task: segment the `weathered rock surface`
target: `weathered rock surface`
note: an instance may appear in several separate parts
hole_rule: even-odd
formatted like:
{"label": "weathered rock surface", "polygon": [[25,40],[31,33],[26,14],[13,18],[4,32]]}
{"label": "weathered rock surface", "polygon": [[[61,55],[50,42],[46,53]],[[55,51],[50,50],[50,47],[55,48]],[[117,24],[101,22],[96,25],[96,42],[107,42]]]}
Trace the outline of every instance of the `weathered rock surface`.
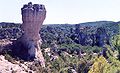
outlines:
{"label": "weathered rock surface", "polygon": [[76,25],[76,29],[75,34],[74,33],[72,37],[77,37],[78,39],[77,40],[73,38],[74,39],[76,43],[86,46],[88,45],[93,46],[97,46],[102,47],[107,44],[109,45],[109,40],[110,36],[108,36],[108,34],[106,33],[108,33],[105,28],[101,27],[95,29],[97,30],[93,32],[95,33],[92,33],[88,34],[89,31],[90,33],[89,29],[94,29],[91,27],[86,27],[88,26],[84,27],[80,26],[81,25]]}
{"label": "weathered rock surface", "polygon": [[23,8],[21,8],[22,19],[23,23],[21,27],[22,31],[23,29],[23,34],[18,40],[14,42],[16,44],[14,44],[16,49],[14,49],[15,53],[19,55],[22,58],[28,60],[34,60],[32,59],[36,58],[41,62],[42,66],[45,66],[45,63],[44,58],[41,51],[40,47],[42,43],[39,32],[42,24],[46,17],[46,11],[45,6],[40,4],[34,4],[33,6],[31,2],[29,2],[29,3],[23,6]]}
{"label": "weathered rock surface", "polygon": [[0,55],[0,73],[41,73],[42,71],[43,70],[44,70],[40,65],[38,61],[26,62],[18,60],[13,60],[15,59],[11,57],[11,58],[13,61],[13,62],[9,60],[6,56],[2,55]]}
{"label": "weathered rock surface", "polygon": [[5,59],[6,58],[2,55],[0,55],[0,73],[14,73],[12,72],[19,73],[27,73],[26,70],[28,69],[27,66],[23,65],[24,64],[18,65],[20,64],[14,64]]}

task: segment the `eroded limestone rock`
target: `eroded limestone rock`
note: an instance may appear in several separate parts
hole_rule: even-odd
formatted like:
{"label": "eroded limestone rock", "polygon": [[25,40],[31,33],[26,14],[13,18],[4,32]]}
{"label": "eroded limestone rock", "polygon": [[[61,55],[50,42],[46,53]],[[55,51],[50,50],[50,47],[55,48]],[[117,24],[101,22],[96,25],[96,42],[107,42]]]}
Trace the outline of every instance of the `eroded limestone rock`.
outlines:
{"label": "eroded limestone rock", "polygon": [[18,55],[23,58],[29,60],[36,58],[40,61],[42,66],[44,67],[45,65],[44,57],[43,57],[40,47],[42,43],[41,40],[39,32],[42,24],[46,17],[46,10],[44,5],[40,4],[32,4],[30,1],[29,3],[24,5],[23,8],[21,8],[22,19],[23,23],[21,27],[22,31],[23,29],[23,35],[15,42],[20,45],[15,46],[17,47],[16,50],[17,51],[16,54],[20,53],[22,53]]}

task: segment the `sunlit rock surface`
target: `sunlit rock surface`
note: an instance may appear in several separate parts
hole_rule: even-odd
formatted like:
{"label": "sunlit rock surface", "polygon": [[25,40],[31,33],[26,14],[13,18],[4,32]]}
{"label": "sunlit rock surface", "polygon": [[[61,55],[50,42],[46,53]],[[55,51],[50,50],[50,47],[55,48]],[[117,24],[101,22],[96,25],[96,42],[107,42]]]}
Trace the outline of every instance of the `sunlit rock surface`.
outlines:
{"label": "sunlit rock surface", "polygon": [[26,60],[34,60],[32,59],[36,58],[41,62],[42,66],[45,66],[45,63],[44,58],[40,49],[40,47],[42,43],[39,32],[44,20],[45,20],[46,16],[46,10],[44,5],[40,4],[32,4],[32,2],[28,2],[30,3],[24,5],[21,9],[22,19],[23,22],[21,28],[23,32],[23,34],[15,43],[16,50],[14,50],[16,54],[17,54],[22,58]]}

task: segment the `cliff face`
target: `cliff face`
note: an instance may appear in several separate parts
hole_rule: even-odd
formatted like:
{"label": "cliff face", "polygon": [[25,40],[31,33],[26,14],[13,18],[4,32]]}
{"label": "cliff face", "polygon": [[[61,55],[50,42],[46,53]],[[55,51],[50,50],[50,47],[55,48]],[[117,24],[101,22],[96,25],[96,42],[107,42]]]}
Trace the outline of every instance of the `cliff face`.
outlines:
{"label": "cliff face", "polygon": [[34,4],[33,6],[31,2],[28,2],[30,3],[24,5],[22,9],[21,7],[22,20],[23,22],[21,26],[21,30],[23,31],[23,35],[14,42],[15,43],[14,45],[16,49],[14,50],[17,55],[23,59],[28,60],[32,60],[36,58],[39,60],[43,67],[44,65],[45,67],[45,63],[44,58],[41,51],[40,47],[42,43],[39,32],[42,24],[46,17],[46,11],[45,6],[40,4]]}
{"label": "cliff face", "polygon": [[97,29],[93,31],[95,32],[90,32],[90,30],[88,30],[93,28],[89,27],[91,28],[87,27],[82,27],[78,25],[77,24],[78,28],[77,26],[76,29],[75,34],[77,35],[76,38],[79,38],[74,42],[78,42],[77,43],[82,45],[85,46],[89,45],[92,46],[97,46],[102,47],[106,44],[110,45],[109,43],[110,35],[109,37],[108,33],[104,27],[95,28]]}

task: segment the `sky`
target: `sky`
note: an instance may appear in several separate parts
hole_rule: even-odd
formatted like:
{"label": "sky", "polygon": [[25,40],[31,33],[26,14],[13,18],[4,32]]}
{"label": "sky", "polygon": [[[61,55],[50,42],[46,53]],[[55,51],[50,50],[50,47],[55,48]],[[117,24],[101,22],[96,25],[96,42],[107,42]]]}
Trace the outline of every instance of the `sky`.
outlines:
{"label": "sky", "polygon": [[21,7],[23,7],[23,4],[27,4],[28,2],[32,2],[34,5],[34,3],[37,4],[44,4],[46,8],[47,12],[47,14],[46,18],[44,22],[44,24],[66,24],[64,23],[72,24],[76,24],[85,22],[100,21],[106,20],[109,21],[120,21],[120,0],[0,0],[0,22],[7,22],[22,23],[21,17],[22,19],[21,12]]}

